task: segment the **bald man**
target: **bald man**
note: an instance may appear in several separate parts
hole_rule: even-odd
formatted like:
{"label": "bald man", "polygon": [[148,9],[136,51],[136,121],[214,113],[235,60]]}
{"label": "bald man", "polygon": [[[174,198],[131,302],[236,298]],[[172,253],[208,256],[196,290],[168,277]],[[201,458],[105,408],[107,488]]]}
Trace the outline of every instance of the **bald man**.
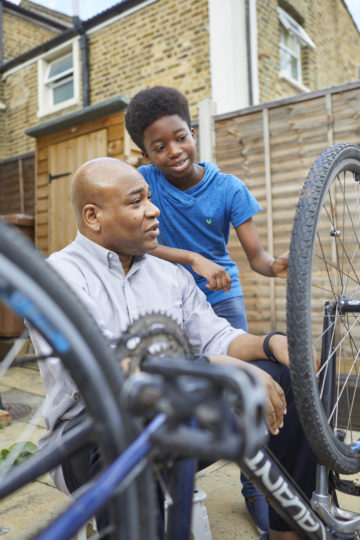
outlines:
{"label": "bald man", "polygon": [[[216,316],[189,272],[181,266],[151,256],[151,251],[157,247],[159,231],[159,209],[152,203],[148,184],[136,169],[122,161],[110,158],[99,158],[86,163],[77,170],[71,183],[71,199],[76,215],[79,231],[74,242],[59,252],[52,254],[48,260],[67,282],[93,317],[106,337],[115,339],[140,315],[153,310],[167,313],[181,325],[193,348],[200,354],[207,355],[211,362],[233,365],[243,369],[251,369],[261,378],[267,393],[267,419],[271,435],[269,446],[303,489],[310,496],[314,487],[315,462],[299,425],[292,396],[287,366],[288,362],[287,341],[283,335],[255,336],[230,326],[226,320]],[[47,431],[40,441],[40,447],[60,440],[64,431],[69,428],[82,412],[82,405],[76,398],[76,389],[59,362],[52,358],[51,362],[40,362],[40,369],[47,395],[44,411]],[[93,448],[72,458],[53,473],[56,484],[62,491],[72,492],[100,469],[100,465],[96,455],[97,450]],[[286,539],[297,538],[279,516],[271,511],[270,516],[272,538]],[[34,345],[37,353],[44,353],[44,346],[34,334]],[[264,348],[265,338],[269,346]]]}

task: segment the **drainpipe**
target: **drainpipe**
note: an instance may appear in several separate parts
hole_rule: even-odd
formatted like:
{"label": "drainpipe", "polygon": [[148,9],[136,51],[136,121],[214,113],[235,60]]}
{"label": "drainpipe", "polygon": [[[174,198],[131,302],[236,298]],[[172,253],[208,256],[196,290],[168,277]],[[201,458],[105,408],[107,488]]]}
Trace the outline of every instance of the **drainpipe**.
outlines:
{"label": "drainpipe", "polygon": [[81,68],[82,79],[83,99],[83,107],[86,107],[90,105],[90,97],[89,74],[89,65],[88,42],[86,32],[78,14],[78,2],[73,0],[73,12],[74,14],[72,18],[74,27],[80,35]]}
{"label": "drainpipe", "polygon": [[250,13],[249,0],[245,0],[245,13],[246,33],[247,63],[248,85],[248,92],[249,106],[253,105],[253,91],[252,68],[252,62],[251,39]]}
{"label": "drainpipe", "polygon": [[0,0],[0,67],[3,63],[3,0]]}

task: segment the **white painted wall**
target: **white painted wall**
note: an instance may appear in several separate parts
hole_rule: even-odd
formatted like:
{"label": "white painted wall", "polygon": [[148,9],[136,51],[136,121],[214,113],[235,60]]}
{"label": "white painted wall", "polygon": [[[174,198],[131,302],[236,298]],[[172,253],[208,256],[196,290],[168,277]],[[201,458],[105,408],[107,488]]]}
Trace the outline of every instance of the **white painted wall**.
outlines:
{"label": "white painted wall", "polygon": [[[247,60],[246,35],[246,23],[245,0],[209,0],[210,36],[210,55],[212,90],[212,98],[216,104],[218,114],[233,111],[249,105],[248,77]],[[256,47],[256,0],[250,0],[251,32],[251,45]],[[255,78],[253,82],[253,93],[255,104],[258,95],[256,91],[257,79],[257,65],[252,67],[253,80],[256,69]]]}

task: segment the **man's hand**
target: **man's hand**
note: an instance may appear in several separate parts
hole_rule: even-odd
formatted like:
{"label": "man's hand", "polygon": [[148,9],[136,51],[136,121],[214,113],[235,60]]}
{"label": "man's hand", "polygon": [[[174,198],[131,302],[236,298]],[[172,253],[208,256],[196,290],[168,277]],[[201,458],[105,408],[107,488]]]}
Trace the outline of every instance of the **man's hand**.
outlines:
{"label": "man's hand", "polygon": [[287,271],[289,255],[289,251],[287,251],[276,258],[275,258],[271,266],[274,276],[282,278],[286,278],[287,276]]}
{"label": "man's hand", "polygon": [[247,369],[255,370],[255,375],[258,377],[265,388],[267,396],[266,405],[266,414],[270,432],[274,435],[278,434],[283,424],[283,418],[286,413],[286,401],[284,392],[280,385],[267,373],[261,369],[251,364],[248,364]]}
{"label": "man's hand", "polygon": [[208,280],[209,284],[206,284],[206,287],[215,291],[224,290],[225,292],[229,292],[231,285],[231,279],[226,270],[221,266],[213,262],[199,254],[194,254],[193,259],[191,264],[192,268],[195,272],[203,277]]}
{"label": "man's hand", "polygon": [[230,365],[246,371],[250,371],[262,384],[266,393],[266,416],[270,432],[275,435],[278,434],[283,424],[283,417],[286,412],[286,401],[284,392],[280,385],[267,373],[263,370],[249,362],[245,362],[233,357],[225,355],[209,355],[211,363],[219,365]]}

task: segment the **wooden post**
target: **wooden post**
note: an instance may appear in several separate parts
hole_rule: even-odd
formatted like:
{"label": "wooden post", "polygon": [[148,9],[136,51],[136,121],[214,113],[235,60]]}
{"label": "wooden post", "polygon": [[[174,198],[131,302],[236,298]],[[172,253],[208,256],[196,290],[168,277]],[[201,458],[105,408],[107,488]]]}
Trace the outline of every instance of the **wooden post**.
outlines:
{"label": "wooden post", "polygon": [[23,161],[21,157],[18,161],[18,168],[19,184],[19,188],[20,208],[20,213],[24,214],[25,212],[24,188],[23,167]]}
{"label": "wooden post", "polygon": [[[267,237],[268,251],[270,254],[274,254],[273,229],[272,195],[271,184],[271,170],[270,147],[269,126],[268,109],[264,108],[262,112],[263,116],[263,130],[264,152],[265,178],[266,200]],[[276,330],[275,289],[275,279],[269,279],[270,293],[270,314],[271,330]]]}

